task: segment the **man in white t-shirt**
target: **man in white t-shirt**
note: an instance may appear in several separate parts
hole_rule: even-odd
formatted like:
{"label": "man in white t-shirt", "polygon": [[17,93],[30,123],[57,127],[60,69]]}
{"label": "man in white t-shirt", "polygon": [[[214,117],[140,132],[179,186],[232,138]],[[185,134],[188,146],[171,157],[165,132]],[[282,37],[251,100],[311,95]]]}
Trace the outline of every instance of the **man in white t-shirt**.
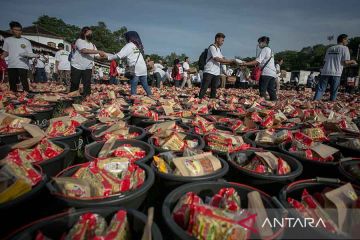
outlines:
{"label": "man in white t-shirt", "polygon": [[166,75],[165,71],[164,70],[163,71],[164,67],[162,64],[158,63],[154,63],[153,68],[153,73],[155,82],[155,86],[158,88],[160,88],[161,84],[161,82],[163,82]]}
{"label": "man in white t-shirt", "polygon": [[35,59],[35,82],[42,83],[48,82],[47,81],[47,77],[45,69],[45,65],[47,64],[48,60],[45,56],[43,52],[40,52],[40,54],[39,58]]}
{"label": "man in white t-shirt", "polygon": [[59,51],[56,52],[55,57],[55,71],[58,75],[58,82],[67,85],[65,86],[70,86],[70,74],[71,66],[69,60],[69,52],[64,50],[64,44],[60,43],[59,42],[58,47]]}
{"label": "man in white t-shirt", "polygon": [[279,59],[278,59],[276,64],[275,66],[277,75],[276,82],[276,88],[277,94],[279,93],[280,89],[280,82],[281,70],[281,66],[283,63],[283,59],[281,58]]}
{"label": "man in white t-shirt", "polygon": [[277,73],[276,71],[274,58],[274,54],[268,46],[270,41],[270,37],[263,36],[258,39],[258,45],[261,50],[259,54],[255,60],[248,62],[244,62],[240,64],[246,66],[251,66],[258,65],[262,70],[261,76],[259,82],[259,93],[262,98],[266,98],[266,92],[268,93],[271,101],[277,101],[276,84]]}
{"label": "man in white t-shirt", "polygon": [[221,69],[221,65],[230,64],[237,64],[235,59],[230,60],[223,57],[220,47],[223,45],[225,37],[224,33],[218,33],[215,37],[215,42],[208,49],[207,54],[206,63],[204,67],[202,82],[199,94],[199,98],[202,99],[205,95],[208,87],[211,85],[211,89],[210,98],[216,98],[216,92],[218,84],[220,80]]}
{"label": "man in white t-shirt", "polygon": [[9,37],[4,40],[3,48],[4,52],[1,54],[1,58],[5,60],[8,56],[8,74],[9,80],[10,90],[15,92],[19,90],[17,90],[17,85],[20,81],[24,91],[29,91],[29,84],[27,79],[27,75],[29,68],[29,58],[39,57],[35,53],[34,55],[30,41],[20,36],[22,32],[22,27],[20,23],[16,22],[10,22],[10,28],[13,35],[12,37]]}
{"label": "man in white t-shirt", "polygon": [[182,88],[186,87],[185,86],[186,83],[190,89],[192,87],[191,80],[190,75],[189,77],[190,68],[189,61],[190,63],[189,57],[186,57],[185,59],[182,68],[183,66],[183,81],[181,87]]}
{"label": "man in white t-shirt", "polygon": [[340,34],[337,39],[337,45],[328,48],[325,57],[324,61],[325,63],[321,71],[321,77],[319,82],[316,88],[316,92],[313,100],[321,100],[322,96],[326,90],[328,83],[330,84],[330,101],[335,101],[340,84],[340,80],[344,66],[351,65],[355,65],[358,63],[354,60],[350,60],[350,55],[348,47],[347,48],[348,42],[348,36],[345,34]]}

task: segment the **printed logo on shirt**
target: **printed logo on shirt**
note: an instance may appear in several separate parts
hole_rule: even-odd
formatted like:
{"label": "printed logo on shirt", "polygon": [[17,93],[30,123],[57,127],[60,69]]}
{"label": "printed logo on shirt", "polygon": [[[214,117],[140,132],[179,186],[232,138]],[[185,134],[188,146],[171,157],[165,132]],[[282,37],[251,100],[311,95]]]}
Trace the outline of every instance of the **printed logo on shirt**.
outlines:
{"label": "printed logo on shirt", "polygon": [[22,47],[20,48],[24,48],[22,49],[26,48],[26,45],[24,44],[19,45]]}
{"label": "printed logo on shirt", "polygon": [[331,48],[328,53],[329,54],[336,55],[340,54],[340,49],[338,48]]}

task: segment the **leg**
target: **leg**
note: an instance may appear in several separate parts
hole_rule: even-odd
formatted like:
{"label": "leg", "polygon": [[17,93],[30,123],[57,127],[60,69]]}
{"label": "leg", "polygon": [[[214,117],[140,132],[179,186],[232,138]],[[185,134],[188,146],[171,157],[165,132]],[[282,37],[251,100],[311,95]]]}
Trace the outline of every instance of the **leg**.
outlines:
{"label": "leg", "polygon": [[330,101],[335,101],[337,96],[337,94],[340,84],[340,78],[342,77],[335,76],[331,76],[329,80],[330,84]]}
{"label": "leg", "polygon": [[192,79],[189,77],[188,76],[187,83],[189,88],[193,87],[192,86]]}
{"label": "leg", "polygon": [[161,77],[160,73],[156,72],[158,73],[154,73],[153,80],[153,81],[156,83],[151,85],[153,86],[157,86],[155,87],[160,88],[160,85]]}
{"label": "leg", "polygon": [[130,80],[131,88],[131,95],[136,95],[137,86],[139,81],[139,77],[138,76],[134,76],[134,78]]}
{"label": "leg", "polygon": [[185,74],[184,76],[180,87],[181,89],[184,88],[187,80],[187,76]]}
{"label": "leg", "polygon": [[204,73],[203,76],[202,83],[201,81],[201,86],[199,94],[199,98],[202,99],[206,93],[207,90],[211,82],[212,76],[212,75],[208,73]]}
{"label": "leg", "polygon": [[83,91],[83,95],[86,96],[90,95],[91,93],[91,81],[92,69],[87,69],[83,71],[82,75]]}
{"label": "leg", "polygon": [[140,77],[140,81],[147,95],[150,96],[152,95],[152,93],[147,81],[147,76],[140,76],[139,79]]}
{"label": "leg", "polygon": [[177,88],[179,88],[181,83],[181,80],[174,80],[175,86]]}
{"label": "leg", "polygon": [[42,81],[43,83],[47,82],[47,75],[44,68],[43,70],[42,68]]}
{"label": "leg", "polygon": [[37,83],[41,82],[41,77],[40,70],[41,69],[37,68],[35,70],[35,81],[33,82]]}
{"label": "leg", "polygon": [[29,85],[27,77],[28,73],[28,70],[26,69],[18,69],[19,75],[20,80],[23,87],[23,90],[28,92],[29,90]]}
{"label": "leg", "polygon": [[218,76],[212,75],[211,84],[211,89],[210,98],[216,98],[216,93],[218,85],[218,83],[220,80],[220,76]]}
{"label": "leg", "polygon": [[259,91],[260,97],[266,98],[264,97],[266,97],[266,93],[268,86],[269,82],[269,78],[265,76],[261,76],[259,82]]}
{"label": "leg", "polygon": [[73,67],[71,69],[71,83],[70,92],[71,92],[75,91],[79,89],[80,80],[82,75],[82,71],[77,69]]}
{"label": "leg", "polygon": [[325,92],[327,87],[329,76],[321,76],[321,77],[316,87],[316,92],[314,98],[314,100],[320,100]]}
{"label": "leg", "polygon": [[277,100],[276,91],[276,79],[273,77],[268,77],[269,79],[269,83],[267,88],[267,92],[268,92],[270,97],[270,101],[275,101]]}
{"label": "leg", "polygon": [[276,92],[278,93],[280,90],[280,79],[278,78],[276,78]]}
{"label": "leg", "polygon": [[8,68],[8,74],[10,90],[14,92],[18,91],[17,90],[17,83],[19,76],[18,77],[18,72],[17,70],[19,69],[13,68]]}

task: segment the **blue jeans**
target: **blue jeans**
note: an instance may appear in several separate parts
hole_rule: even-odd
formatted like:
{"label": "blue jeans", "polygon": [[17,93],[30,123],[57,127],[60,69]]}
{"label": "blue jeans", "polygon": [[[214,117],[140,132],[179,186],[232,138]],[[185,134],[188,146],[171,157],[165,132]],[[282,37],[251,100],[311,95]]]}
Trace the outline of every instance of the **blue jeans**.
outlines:
{"label": "blue jeans", "polygon": [[110,79],[109,83],[110,81],[110,84],[118,84],[117,78],[115,76],[111,76]]}
{"label": "blue jeans", "polygon": [[337,94],[340,84],[340,76],[321,76],[320,80],[316,88],[316,92],[314,98],[314,100],[320,100],[325,92],[327,87],[328,83],[330,84],[330,101],[335,101],[337,96]]}
{"label": "blue jeans", "polygon": [[44,68],[36,68],[35,71],[35,82],[39,83],[43,83],[47,82],[47,78],[46,73]]}
{"label": "blue jeans", "polygon": [[147,77],[148,76],[135,76],[134,78],[130,80],[131,88],[131,95],[136,95],[138,82],[140,81],[141,84],[146,92],[146,93],[148,96],[152,95],[150,87],[148,86]]}

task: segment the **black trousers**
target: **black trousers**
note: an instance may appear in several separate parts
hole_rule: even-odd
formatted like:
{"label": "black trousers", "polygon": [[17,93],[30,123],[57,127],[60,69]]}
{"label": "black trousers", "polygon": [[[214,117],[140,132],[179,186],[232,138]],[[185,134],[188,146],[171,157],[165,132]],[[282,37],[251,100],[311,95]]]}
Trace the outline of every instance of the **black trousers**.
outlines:
{"label": "black trousers", "polygon": [[175,87],[179,88],[181,86],[182,80],[174,80]]}
{"label": "black trousers", "polygon": [[28,71],[27,69],[17,68],[8,68],[8,73],[10,89],[12,91],[17,92],[17,84],[21,82],[23,87],[24,92],[25,91],[29,91],[29,84],[27,79]]}
{"label": "black trousers", "polygon": [[201,99],[204,97],[209,86],[210,85],[211,85],[211,89],[210,98],[216,98],[216,92],[220,78],[220,76],[207,73],[203,73],[203,77],[201,86],[199,94],[199,98]]}
{"label": "black trousers", "polygon": [[83,95],[86,96],[91,94],[91,83],[92,69],[80,70],[73,67],[71,67],[71,82],[70,93],[79,89],[80,81],[81,80],[83,84]]}
{"label": "black trousers", "polygon": [[260,96],[265,98],[266,96],[266,92],[268,92],[269,96],[271,101],[275,101],[277,100],[276,87],[276,82],[274,77],[268,76],[263,76],[263,74],[260,78],[259,83],[259,90]]}

